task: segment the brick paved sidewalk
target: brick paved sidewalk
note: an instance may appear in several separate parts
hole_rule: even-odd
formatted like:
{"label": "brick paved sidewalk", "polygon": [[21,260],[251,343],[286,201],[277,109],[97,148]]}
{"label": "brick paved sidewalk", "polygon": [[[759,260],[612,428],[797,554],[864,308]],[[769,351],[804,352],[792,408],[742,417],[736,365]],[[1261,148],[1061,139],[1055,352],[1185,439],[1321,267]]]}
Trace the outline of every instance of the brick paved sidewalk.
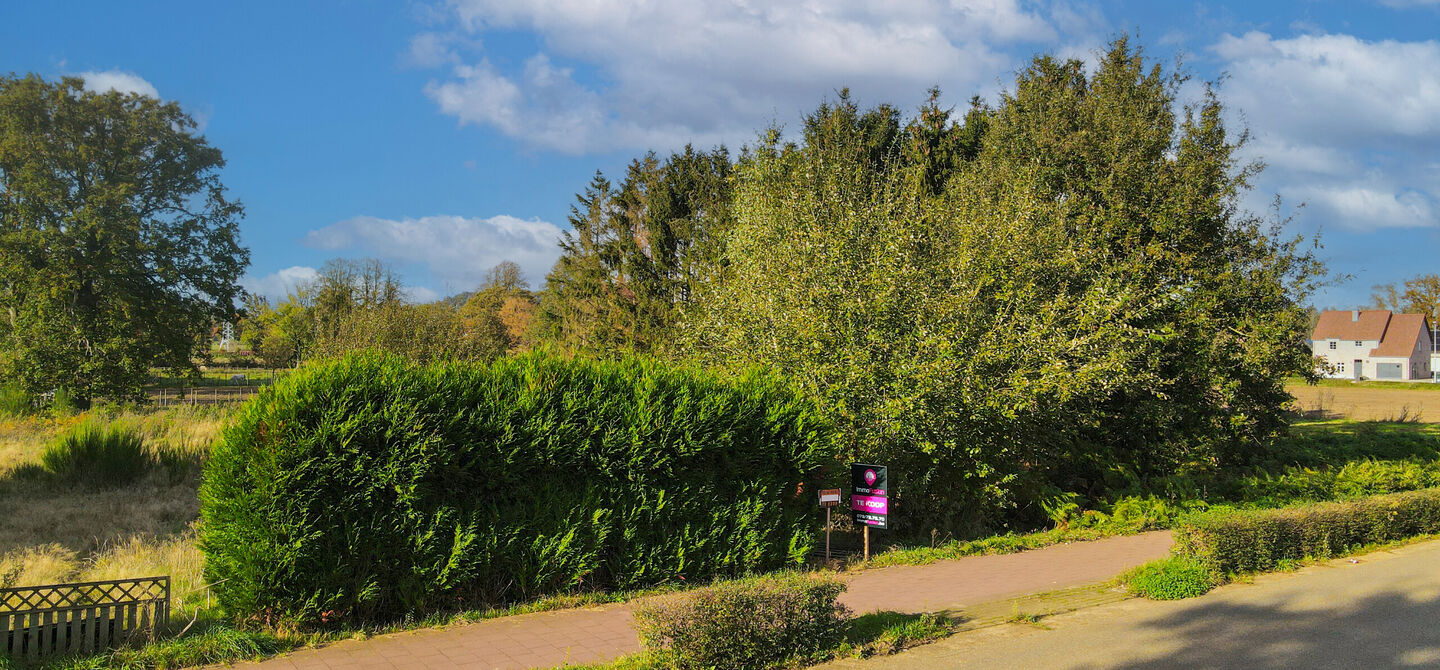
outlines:
{"label": "brick paved sidewalk", "polygon": [[[423,629],[362,640],[345,641],[260,662],[238,665],[248,670],[416,670],[460,668],[480,670],[551,668],[564,664],[600,663],[640,650],[639,640],[631,626],[629,605],[614,605],[512,616],[438,629]],[[972,557],[920,566],[901,566],[861,571],[845,577],[849,588],[840,600],[858,613],[886,610],[911,613],[948,610],[1025,594],[1044,592],[1105,580],[1133,566],[1167,555],[1173,540],[1167,531],[1061,545],[1014,554]]]}

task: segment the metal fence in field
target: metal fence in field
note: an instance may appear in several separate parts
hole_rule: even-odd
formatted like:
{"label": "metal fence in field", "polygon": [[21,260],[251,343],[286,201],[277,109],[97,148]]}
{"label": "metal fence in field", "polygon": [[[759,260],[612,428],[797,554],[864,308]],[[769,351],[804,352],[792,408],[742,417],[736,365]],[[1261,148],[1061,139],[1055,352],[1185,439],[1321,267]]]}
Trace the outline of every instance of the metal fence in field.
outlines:
{"label": "metal fence in field", "polygon": [[162,388],[151,393],[150,398],[158,408],[179,405],[207,405],[240,402],[247,400],[260,392],[263,386],[223,386],[171,388]]}
{"label": "metal fence in field", "polygon": [[59,654],[98,651],[127,642],[141,636],[152,636],[168,623],[170,602],[170,581],[168,576],[0,589],[0,655],[32,660]]}

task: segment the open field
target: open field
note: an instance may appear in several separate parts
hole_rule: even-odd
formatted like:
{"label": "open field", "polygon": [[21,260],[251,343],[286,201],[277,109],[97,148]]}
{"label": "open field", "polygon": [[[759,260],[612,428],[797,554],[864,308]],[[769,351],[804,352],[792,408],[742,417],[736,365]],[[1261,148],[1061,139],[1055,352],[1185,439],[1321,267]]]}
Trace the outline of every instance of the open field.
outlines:
{"label": "open field", "polygon": [[1325,380],[1320,385],[1292,384],[1286,388],[1295,397],[1299,410],[1310,418],[1345,418],[1363,421],[1407,421],[1440,422],[1440,385],[1424,383],[1349,382],[1342,380]]}
{"label": "open field", "polygon": [[[194,524],[198,517],[199,467],[223,420],[223,410],[184,407],[175,409],[122,414],[55,418],[40,416],[0,419],[0,508],[7,512],[0,515],[0,587],[170,574],[173,579],[177,615],[203,603],[204,595],[186,594],[200,584],[203,559],[194,541]],[[133,481],[109,487],[70,481],[45,470],[41,457],[49,443],[86,419],[111,421],[144,436],[146,450],[160,462]]]}

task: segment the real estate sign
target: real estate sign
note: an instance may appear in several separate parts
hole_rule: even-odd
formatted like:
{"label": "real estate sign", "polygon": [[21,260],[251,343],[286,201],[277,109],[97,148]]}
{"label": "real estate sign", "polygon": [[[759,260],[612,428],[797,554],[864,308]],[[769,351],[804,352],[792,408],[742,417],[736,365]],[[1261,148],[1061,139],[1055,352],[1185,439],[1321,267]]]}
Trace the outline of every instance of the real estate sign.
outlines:
{"label": "real estate sign", "polygon": [[852,463],[852,488],[851,501],[852,517],[855,524],[882,529],[888,528],[888,475],[886,466],[856,463]]}

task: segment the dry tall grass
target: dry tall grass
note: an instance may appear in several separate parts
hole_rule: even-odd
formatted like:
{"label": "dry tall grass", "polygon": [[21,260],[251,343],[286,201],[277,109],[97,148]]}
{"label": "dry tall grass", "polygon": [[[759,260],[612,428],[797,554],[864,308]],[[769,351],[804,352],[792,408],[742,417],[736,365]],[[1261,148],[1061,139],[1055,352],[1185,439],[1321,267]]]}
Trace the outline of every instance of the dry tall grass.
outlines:
{"label": "dry tall grass", "polygon": [[[223,423],[227,410],[222,408],[180,407],[150,412],[92,412],[89,416],[60,418],[34,417],[0,419],[0,508],[6,511],[0,515],[0,586],[12,586],[170,575],[177,614],[206,604],[201,579],[203,558],[195,544],[194,524],[198,518],[199,467]],[[99,489],[64,483],[40,471],[40,455],[48,444],[82,420],[117,422],[144,436],[147,452],[177,467],[157,468],[132,483],[115,488]]]}

